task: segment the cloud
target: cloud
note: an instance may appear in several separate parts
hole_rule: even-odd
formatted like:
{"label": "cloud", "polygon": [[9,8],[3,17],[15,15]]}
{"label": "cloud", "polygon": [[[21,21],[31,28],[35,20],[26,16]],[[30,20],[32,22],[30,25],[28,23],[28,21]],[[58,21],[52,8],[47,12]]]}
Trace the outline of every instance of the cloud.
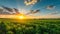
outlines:
{"label": "cloud", "polygon": [[52,5],[48,5],[46,9],[52,10],[50,9],[55,9],[56,6]]}
{"label": "cloud", "polygon": [[14,8],[10,8],[3,6],[1,6],[0,9],[0,14],[19,14],[18,9]]}
{"label": "cloud", "polygon": [[31,14],[35,14],[41,11],[39,10],[30,10],[29,14],[28,12],[27,15]]}
{"label": "cloud", "polygon": [[32,12],[32,14],[38,13],[40,10],[34,10],[36,11]]}
{"label": "cloud", "polygon": [[52,12],[47,15],[55,15],[59,14],[59,11],[54,11],[56,12]]}
{"label": "cloud", "polygon": [[33,5],[40,1],[41,0],[26,0],[24,1],[25,5]]}
{"label": "cloud", "polygon": [[14,9],[14,10],[16,14],[20,14],[19,10],[15,8]]}

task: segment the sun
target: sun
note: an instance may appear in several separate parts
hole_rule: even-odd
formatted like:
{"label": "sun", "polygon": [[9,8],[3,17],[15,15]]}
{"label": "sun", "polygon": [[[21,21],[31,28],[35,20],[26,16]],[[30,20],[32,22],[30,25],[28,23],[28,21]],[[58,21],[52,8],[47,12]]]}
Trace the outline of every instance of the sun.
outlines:
{"label": "sun", "polygon": [[19,16],[20,19],[24,19],[24,16]]}

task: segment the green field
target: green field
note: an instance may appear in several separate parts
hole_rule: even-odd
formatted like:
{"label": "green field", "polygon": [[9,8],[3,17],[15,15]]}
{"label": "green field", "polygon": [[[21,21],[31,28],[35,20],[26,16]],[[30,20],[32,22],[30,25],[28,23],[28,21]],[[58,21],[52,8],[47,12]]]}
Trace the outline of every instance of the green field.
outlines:
{"label": "green field", "polygon": [[0,34],[60,34],[60,19],[20,19],[22,20],[18,19],[0,19]]}

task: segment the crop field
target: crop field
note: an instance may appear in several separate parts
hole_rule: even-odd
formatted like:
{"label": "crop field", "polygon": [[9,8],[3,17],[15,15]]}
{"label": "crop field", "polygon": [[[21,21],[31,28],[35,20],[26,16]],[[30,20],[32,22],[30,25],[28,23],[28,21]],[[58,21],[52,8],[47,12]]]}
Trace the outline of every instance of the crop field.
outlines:
{"label": "crop field", "polygon": [[0,19],[0,34],[60,34],[60,19],[20,19],[22,20],[18,19]]}

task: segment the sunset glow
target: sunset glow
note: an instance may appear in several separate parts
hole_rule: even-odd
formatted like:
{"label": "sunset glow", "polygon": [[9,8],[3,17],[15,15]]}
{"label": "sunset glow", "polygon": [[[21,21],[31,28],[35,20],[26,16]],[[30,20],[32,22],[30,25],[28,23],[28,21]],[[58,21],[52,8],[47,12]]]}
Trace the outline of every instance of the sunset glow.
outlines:
{"label": "sunset glow", "polygon": [[24,19],[24,16],[19,16],[20,19]]}

